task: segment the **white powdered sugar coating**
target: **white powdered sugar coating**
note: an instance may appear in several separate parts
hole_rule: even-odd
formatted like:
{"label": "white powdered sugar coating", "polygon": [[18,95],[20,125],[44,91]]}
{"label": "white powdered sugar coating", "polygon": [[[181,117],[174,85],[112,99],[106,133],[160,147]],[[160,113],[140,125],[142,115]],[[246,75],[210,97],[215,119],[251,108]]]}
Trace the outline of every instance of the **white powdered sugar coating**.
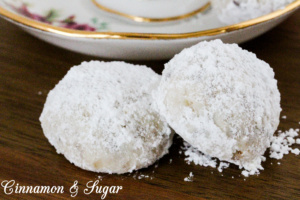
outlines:
{"label": "white powdered sugar coating", "polygon": [[[260,165],[255,169],[256,168],[250,169],[246,169],[242,171],[242,175],[246,177],[248,177],[250,175],[258,175],[260,174],[260,170],[264,170],[264,168]],[[266,161],[266,157],[262,156],[260,157],[261,159],[261,161]]]}
{"label": "white powdered sugar coating", "polygon": [[158,85],[161,77],[145,66],[140,66],[128,64],[121,62],[104,62],[92,61],[83,63],[70,69],[66,76],[57,84],[53,90],[49,92],[43,111],[40,117],[41,124],[45,135],[49,141],[56,149],[58,153],[62,153],[68,160],[77,166],[87,170],[98,172],[115,173],[123,173],[146,167],[152,164],[158,159],[167,153],[172,141],[172,134],[166,122],[162,119],[153,106],[151,93]]}
{"label": "white powdered sugar coating", "polygon": [[[290,148],[294,144],[300,144],[300,138],[294,138],[299,136],[299,129],[292,129],[292,128],[287,131],[283,132],[281,130],[277,131],[278,135],[276,136],[274,135],[271,140],[270,153],[269,158],[282,159],[284,155],[291,153],[295,154],[296,156],[300,155],[300,150],[297,148]],[[206,167],[208,166],[216,168],[217,164],[217,160],[212,158],[209,156],[205,155],[194,148],[186,142],[184,142],[184,146],[182,148],[186,156],[185,161],[189,164],[193,162],[194,164]],[[261,166],[259,169],[253,170],[247,171],[249,170],[243,170],[242,173],[243,176],[247,177],[250,175],[256,175],[260,174],[260,170],[264,170]],[[229,163],[224,162],[220,162],[218,167],[218,171],[221,172],[225,169],[229,167]],[[266,161],[266,158],[262,156],[262,161]],[[280,165],[280,161],[276,164]]]}
{"label": "white powdered sugar coating", "polygon": [[222,172],[224,168],[225,169],[229,167],[229,163],[221,162],[220,163],[218,169],[219,172]]}
{"label": "white powdered sugar coating", "polygon": [[[184,152],[185,158],[186,163],[189,164],[193,163],[196,165],[200,165],[200,166],[216,168],[217,166],[217,159],[204,154],[199,151],[186,142],[184,142],[182,148]],[[219,162],[218,169],[219,173],[220,172],[224,171],[222,170],[228,168],[230,164],[225,162]]]}
{"label": "white powdered sugar coating", "polygon": [[184,142],[184,146],[182,148],[184,152],[185,157],[186,155],[185,161],[189,164],[193,162],[196,165],[198,165],[206,167],[211,167],[216,168],[217,164],[217,160],[212,158],[211,157],[200,152],[195,148],[194,148],[186,142]]}
{"label": "white powdered sugar coating", "polygon": [[295,0],[211,0],[212,5],[213,9],[215,9],[219,19],[224,23],[228,24],[233,24],[252,19],[268,14],[279,9],[282,9],[287,5],[293,2]]}
{"label": "white powdered sugar coating", "polygon": [[279,133],[278,136],[274,136],[271,141],[270,152],[270,157],[273,158],[278,159],[282,159],[284,155],[291,153],[289,152],[296,154],[294,155],[299,155],[299,150],[298,148],[292,149],[291,146],[296,143],[297,143],[298,138],[296,141],[295,137],[299,136],[298,135],[299,130],[289,129],[288,131],[282,132]]}
{"label": "white powdered sugar coating", "polygon": [[154,96],[161,115],[166,118],[170,126],[186,141],[204,154],[209,156],[218,158],[222,161],[227,161],[235,164],[249,171],[258,171],[261,167],[262,156],[270,144],[271,139],[279,123],[279,118],[281,110],[280,105],[280,94],[277,87],[277,82],[274,78],[274,72],[267,63],[257,58],[254,54],[242,49],[234,44],[224,44],[219,40],[208,42],[202,42],[190,48],[184,50],[173,58],[165,67],[160,84]]}

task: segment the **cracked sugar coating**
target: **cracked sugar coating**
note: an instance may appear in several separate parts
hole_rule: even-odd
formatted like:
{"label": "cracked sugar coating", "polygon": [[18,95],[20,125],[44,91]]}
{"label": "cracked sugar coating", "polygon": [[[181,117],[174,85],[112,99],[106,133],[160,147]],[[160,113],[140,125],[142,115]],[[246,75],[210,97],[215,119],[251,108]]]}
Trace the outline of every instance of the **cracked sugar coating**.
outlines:
{"label": "cracked sugar coating", "polygon": [[233,24],[252,19],[268,14],[275,11],[279,9],[282,9],[287,5],[293,2],[295,0],[211,0],[212,5],[218,15],[218,18],[224,23],[229,24]]}
{"label": "cracked sugar coating", "polygon": [[40,117],[41,124],[45,135],[49,141],[56,149],[58,153],[62,153],[68,160],[77,166],[90,171],[112,173],[124,173],[149,166],[162,156],[167,153],[172,141],[172,135],[170,129],[165,121],[163,121],[152,105],[152,98],[151,93],[158,85],[161,77],[145,66],[137,66],[120,62],[101,62],[93,61],[91,62],[85,62],[78,66],[73,67],[48,95],[43,111]]}
{"label": "cracked sugar coating", "polygon": [[280,104],[280,94],[277,87],[277,82],[274,78],[274,72],[267,63],[257,58],[256,55],[240,48],[235,44],[223,44],[221,40],[216,40],[209,42],[202,42],[190,48],[184,50],[173,58],[165,67],[160,84],[154,96],[160,112],[166,119],[169,124],[180,136],[194,147],[210,157],[216,157],[222,160],[234,163],[251,171],[261,169],[261,162],[266,148],[270,146],[270,141],[279,123],[279,116],[281,111]]}

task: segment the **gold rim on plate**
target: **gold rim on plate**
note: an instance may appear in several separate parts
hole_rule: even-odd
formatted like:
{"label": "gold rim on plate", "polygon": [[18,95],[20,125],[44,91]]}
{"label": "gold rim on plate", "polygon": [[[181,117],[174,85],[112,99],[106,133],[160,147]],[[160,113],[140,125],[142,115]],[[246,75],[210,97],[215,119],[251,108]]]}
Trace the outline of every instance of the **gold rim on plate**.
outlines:
{"label": "gold rim on plate", "polygon": [[128,39],[151,40],[157,40],[159,39],[164,40],[179,39],[194,38],[204,36],[211,36],[220,34],[227,33],[237,30],[242,29],[265,22],[290,12],[300,7],[300,0],[297,0],[292,3],[288,5],[284,8],[263,16],[236,24],[202,31],[186,33],[167,34],[159,33],[133,33],[111,32],[99,32],[85,31],[75,30],[64,28],[58,27],[40,22],[18,15],[0,7],[0,15],[1,15],[13,21],[32,28],[69,37],[85,38],[100,39]]}
{"label": "gold rim on plate", "polygon": [[206,10],[210,7],[211,3],[209,2],[204,5],[201,7],[189,13],[182,15],[173,17],[163,18],[150,18],[138,16],[131,15],[121,12],[111,9],[102,5],[95,0],[92,0],[93,3],[100,9],[113,14],[121,16],[134,21],[137,22],[162,22],[173,21],[187,18],[197,14]]}

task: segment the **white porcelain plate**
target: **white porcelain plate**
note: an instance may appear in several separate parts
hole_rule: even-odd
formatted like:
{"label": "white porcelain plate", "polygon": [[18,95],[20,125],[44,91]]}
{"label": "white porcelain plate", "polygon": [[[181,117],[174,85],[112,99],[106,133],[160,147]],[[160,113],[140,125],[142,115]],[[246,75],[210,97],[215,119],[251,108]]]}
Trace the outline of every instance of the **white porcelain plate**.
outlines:
{"label": "white porcelain plate", "polygon": [[73,51],[105,58],[120,59],[142,59],[146,60],[155,59],[169,59],[184,48],[188,47],[203,40],[209,40],[219,38],[228,43],[240,43],[251,39],[269,30],[277,25],[288,17],[300,7],[300,0],[295,1],[284,8],[264,16],[240,23],[227,26],[220,22],[214,10],[207,5],[203,11],[191,17],[175,21],[150,23],[142,22],[135,22],[101,10],[95,5],[93,0],[0,0],[0,13],[2,17],[15,24],[36,37],[53,44]]}

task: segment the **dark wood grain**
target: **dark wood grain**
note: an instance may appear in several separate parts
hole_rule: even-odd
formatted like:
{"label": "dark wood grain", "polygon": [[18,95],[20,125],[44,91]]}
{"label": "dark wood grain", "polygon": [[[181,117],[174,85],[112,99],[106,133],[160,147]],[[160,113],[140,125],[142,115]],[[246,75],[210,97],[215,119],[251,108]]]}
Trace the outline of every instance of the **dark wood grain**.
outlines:
{"label": "dark wood grain", "polygon": [[[234,165],[220,174],[216,169],[185,164],[183,155],[178,154],[182,140],[177,138],[169,153],[158,162],[159,167],[151,166],[138,172],[140,174],[151,175],[152,179],[134,179],[133,174],[115,175],[98,174],[82,170],[69,163],[62,155],[58,155],[44,136],[38,119],[43,107],[48,91],[64,76],[71,66],[79,64],[80,62],[97,58],[78,54],[64,50],[43,42],[25,33],[2,19],[0,20],[0,139],[0,181],[13,179],[21,185],[61,185],[65,187],[65,193],[58,195],[53,194],[49,195],[15,194],[9,196],[4,195],[2,187],[0,187],[0,199],[66,199],[70,198],[69,188],[75,180],[79,181],[80,191],[76,199],[83,199],[100,198],[100,194],[84,195],[82,191],[88,181],[97,179],[99,175],[103,176],[102,185],[121,185],[124,189],[118,194],[110,195],[105,199],[191,199],[195,198],[214,199],[300,199],[300,156],[289,154],[277,165],[277,160],[269,159],[263,163],[264,171],[258,176],[252,176],[244,180],[239,169]],[[256,39],[240,45],[244,48],[256,53],[258,57],[268,62],[274,69],[282,97],[282,115],[286,115],[288,119],[282,119],[280,124],[279,129],[299,128],[300,113],[300,13],[299,11],[275,29]],[[156,72],[161,73],[164,61],[144,62],[140,61],[132,63],[145,64],[152,67]],[[188,176],[189,172],[193,172],[195,176],[194,182],[183,182],[184,177]],[[40,90],[43,95],[37,95]],[[300,145],[293,145],[299,149]],[[170,159],[174,161],[170,164]]]}

